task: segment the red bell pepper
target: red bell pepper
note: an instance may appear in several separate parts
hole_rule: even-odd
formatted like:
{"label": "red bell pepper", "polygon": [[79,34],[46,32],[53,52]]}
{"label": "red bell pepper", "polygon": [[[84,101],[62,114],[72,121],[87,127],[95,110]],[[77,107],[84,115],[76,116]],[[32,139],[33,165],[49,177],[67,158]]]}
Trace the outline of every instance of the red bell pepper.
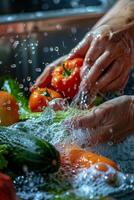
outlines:
{"label": "red bell pepper", "polygon": [[76,58],[74,59],[65,61],[62,65],[55,68],[52,74],[52,77],[51,84],[56,90],[64,95],[64,97],[70,98],[71,99],[77,94],[81,79],[80,78],[80,70],[83,64],[83,59],[81,58]]}

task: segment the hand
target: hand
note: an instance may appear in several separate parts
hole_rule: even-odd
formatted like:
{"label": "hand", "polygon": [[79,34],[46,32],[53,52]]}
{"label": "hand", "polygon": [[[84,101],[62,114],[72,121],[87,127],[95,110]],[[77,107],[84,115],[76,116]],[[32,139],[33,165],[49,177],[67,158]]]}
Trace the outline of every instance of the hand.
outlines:
{"label": "hand", "polygon": [[40,88],[48,86],[51,84],[51,80],[52,76],[51,76],[54,69],[54,68],[64,61],[66,56],[63,56],[53,62],[47,66],[46,67],[42,73],[36,80],[34,84],[30,89],[31,91],[35,89],[34,88],[38,87],[42,87]]}
{"label": "hand", "polygon": [[90,132],[89,139],[89,144],[92,145],[98,143],[102,143],[110,141],[114,142],[118,142],[122,140],[134,131],[134,101],[133,97],[129,96],[122,96],[106,102],[97,107],[90,111],[87,115],[81,116],[76,117],[66,122],[68,124],[66,125],[71,125],[72,127],[78,129],[76,128],[86,129]]}
{"label": "hand", "polygon": [[127,82],[131,68],[134,63],[134,47],[133,42],[127,29],[117,30],[111,25],[101,25],[95,28],[89,32],[79,44],[73,49],[68,57],[70,59],[77,57],[84,57],[84,62],[81,73],[81,77],[86,76],[85,81],[83,78],[80,89],[84,84],[89,92],[93,91],[99,91],[103,92],[119,90],[124,88]]}

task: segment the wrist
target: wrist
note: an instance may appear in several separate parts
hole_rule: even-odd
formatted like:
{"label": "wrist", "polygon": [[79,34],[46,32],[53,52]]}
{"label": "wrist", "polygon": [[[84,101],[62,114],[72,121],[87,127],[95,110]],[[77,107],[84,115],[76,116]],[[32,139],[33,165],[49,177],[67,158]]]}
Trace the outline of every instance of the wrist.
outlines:
{"label": "wrist", "polygon": [[119,31],[121,29],[127,29],[127,27],[132,26],[134,27],[133,25],[134,23],[134,1],[126,0],[120,0],[112,7],[110,11],[109,11],[95,24],[94,28],[97,28],[104,25],[110,26],[113,31],[114,32]]}

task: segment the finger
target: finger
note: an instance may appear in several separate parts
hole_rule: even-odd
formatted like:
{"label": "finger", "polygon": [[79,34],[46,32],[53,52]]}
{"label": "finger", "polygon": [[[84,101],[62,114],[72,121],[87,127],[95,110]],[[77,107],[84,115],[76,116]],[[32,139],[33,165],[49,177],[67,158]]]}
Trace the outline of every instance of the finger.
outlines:
{"label": "finger", "polygon": [[105,110],[101,107],[100,108],[96,108],[91,111],[90,112],[88,115],[81,116],[72,118],[72,119],[68,121],[72,127],[77,129],[78,128],[87,129],[85,128],[91,129],[97,126],[99,126],[100,122],[104,115]]}
{"label": "finger", "polygon": [[77,57],[81,57],[84,58],[86,53],[89,48],[90,44],[92,40],[92,35],[91,34],[87,34],[81,42],[73,49],[71,51],[67,57],[67,59],[72,59]]}
{"label": "finger", "polygon": [[111,82],[108,86],[102,89],[101,92],[115,91],[118,90],[122,89],[125,85],[126,84],[129,77],[129,73],[130,72],[126,71],[124,73],[115,80]]}
{"label": "finger", "polygon": [[122,90],[124,90],[128,82],[129,78],[129,73],[125,80],[122,86]]}
{"label": "finger", "polygon": [[51,75],[53,71],[53,69],[65,60],[66,56],[63,56],[61,57],[50,64],[46,67],[42,73],[36,80],[34,84],[30,89],[30,91],[34,90],[34,88],[39,87],[44,87],[50,84],[51,82]]}
{"label": "finger", "polygon": [[127,137],[130,135],[131,135],[131,130],[130,132],[127,128],[125,129],[126,125],[123,130],[118,129],[120,128],[115,128],[114,126],[114,128],[111,126],[104,126],[100,127],[102,126],[98,127],[92,131],[90,131],[90,136],[88,142],[90,146],[93,146],[97,144],[102,144],[108,142],[117,143],[121,142]]}
{"label": "finger", "polygon": [[37,78],[34,85],[33,86],[34,88],[38,87],[42,87],[41,88],[46,86],[50,84],[52,76],[51,77],[52,73],[52,72],[54,68],[54,66],[49,66],[46,68],[45,69],[41,75]]}
{"label": "finger", "polygon": [[110,132],[111,129],[109,127],[105,126],[101,126],[99,127],[98,127],[92,130],[90,130],[90,136],[88,142],[88,143],[90,146],[94,146],[98,144],[102,144],[107,142],[109,141],[113,141],[113,134],[115,134]]}
{"label": "finger", "polygon": [[111,68],[103,75],[102,76],[97,82],[97,85],[96,86],[98,90],[100,90],[108,85],[114,80],[118,77],[119,77],[122,72],[124,72],[123,69],[124,64],[122,60],[123,59],[118,59],[117,61],[113,62],[113,65],[109,67]]}
{"label": "finger", "polygon": [[90,47],[87,52],[85,57],[83,66],[85,65],[89,65],[90,68],[93,64],[102,53],[103,55],[103,53],[105,49],[106,43],[106,39],[104,38],[98,39],[100,38],[95,38],[91,43]]}
{"label": "finger", "polygon": [[86,78],[86,81],[87,89],[89,89],[95,85],[98,79],[103,72],[104,74],[104,70],[113,62],[114,58],[115,57],[110,56],[110,52],[109,51],[105,51],[97,60],[92,67],[89,72]]}

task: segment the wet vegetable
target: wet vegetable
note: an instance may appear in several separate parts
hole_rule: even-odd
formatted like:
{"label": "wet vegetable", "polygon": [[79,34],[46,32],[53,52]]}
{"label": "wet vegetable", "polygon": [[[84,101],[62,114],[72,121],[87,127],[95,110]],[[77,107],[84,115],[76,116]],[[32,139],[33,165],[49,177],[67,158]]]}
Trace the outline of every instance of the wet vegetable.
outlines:
{"label": "wet vegetable", "polygon": [[28,107],[28,101],[19,87],[19,85],[17,81],[16,80],[9,77],[4,76],[0,78],[0,88],[5,91],[6,91],[12,95],[13,96],[14,96],[19,106],[19,118],[22,120],[28,119],[29,118],[36,117],[40,115],[40,113],[32,113]]}
{"label": "wet vegetable", "polygon": [[80,83],[80,69],[83,63],[83,59],[81,58],[74,58],[76,59],[66,61],[60,66],[56,67],[54,71],[53,71],[51,84],[57,91],[62,93],[65,97],[67,97],[71,99],[77,94]]}
{"label": "wet vegetable", "polygon": [[96,168],[98,171],[102,171],[106,172],[108,169],[107,165],[111,166],[112,167],[117,170],[119,170],[119,169],[116,163],[109,159],[101,155],[91,152],[85,150],[73,145],[65,145],[63,150],[64,154],[61,154],[61,158],[63,165],[67,162],[70,166],[77,169],[80,168],[90,168],[92,165],[97,164],[96,167]]}
{"label": "wet vegetable", "polygon": [[8,167],[14,169],[18,170],[18,169],[22,170],[24,166],[28,167],[28,169],[43,172],[54,172],[58,170],[60,164],[60,160],[58,151],[50,144],[44,140],[37,137],[33,135],[25,133],[23,131],[18,133],[16,130],[11,130],[13,129],[1,127],[0,130],[0,144],[1,150],[3,146],[6,149],[1,152],[2,157],[8,162]]}
{"label": "wet vegetable", "polygon": [[51,89],[47,88],[38,88],[34,90],[31,95],[29,99],[29,107],[32,112],[40,112],[44,110],[44,108],[48,106],[49,101],[51,101],[53,99],[58,98],[62,98],[61,94],[60,94],[57,92]]}
{"label": "wet vegetable", "polygon": [[0,91],[0,125],[8,126],[9,125],[16,123],[18,120],[19,122],[19,107],[16,100],[12,95],[7,92],[3,91]]}
{"label": "wet vegetable", "polygon": [[18,199],[16,198],[15,189],[11,180],[8,176],[1,173],[0,174],[0,199],[3,200],[14,200]]}

